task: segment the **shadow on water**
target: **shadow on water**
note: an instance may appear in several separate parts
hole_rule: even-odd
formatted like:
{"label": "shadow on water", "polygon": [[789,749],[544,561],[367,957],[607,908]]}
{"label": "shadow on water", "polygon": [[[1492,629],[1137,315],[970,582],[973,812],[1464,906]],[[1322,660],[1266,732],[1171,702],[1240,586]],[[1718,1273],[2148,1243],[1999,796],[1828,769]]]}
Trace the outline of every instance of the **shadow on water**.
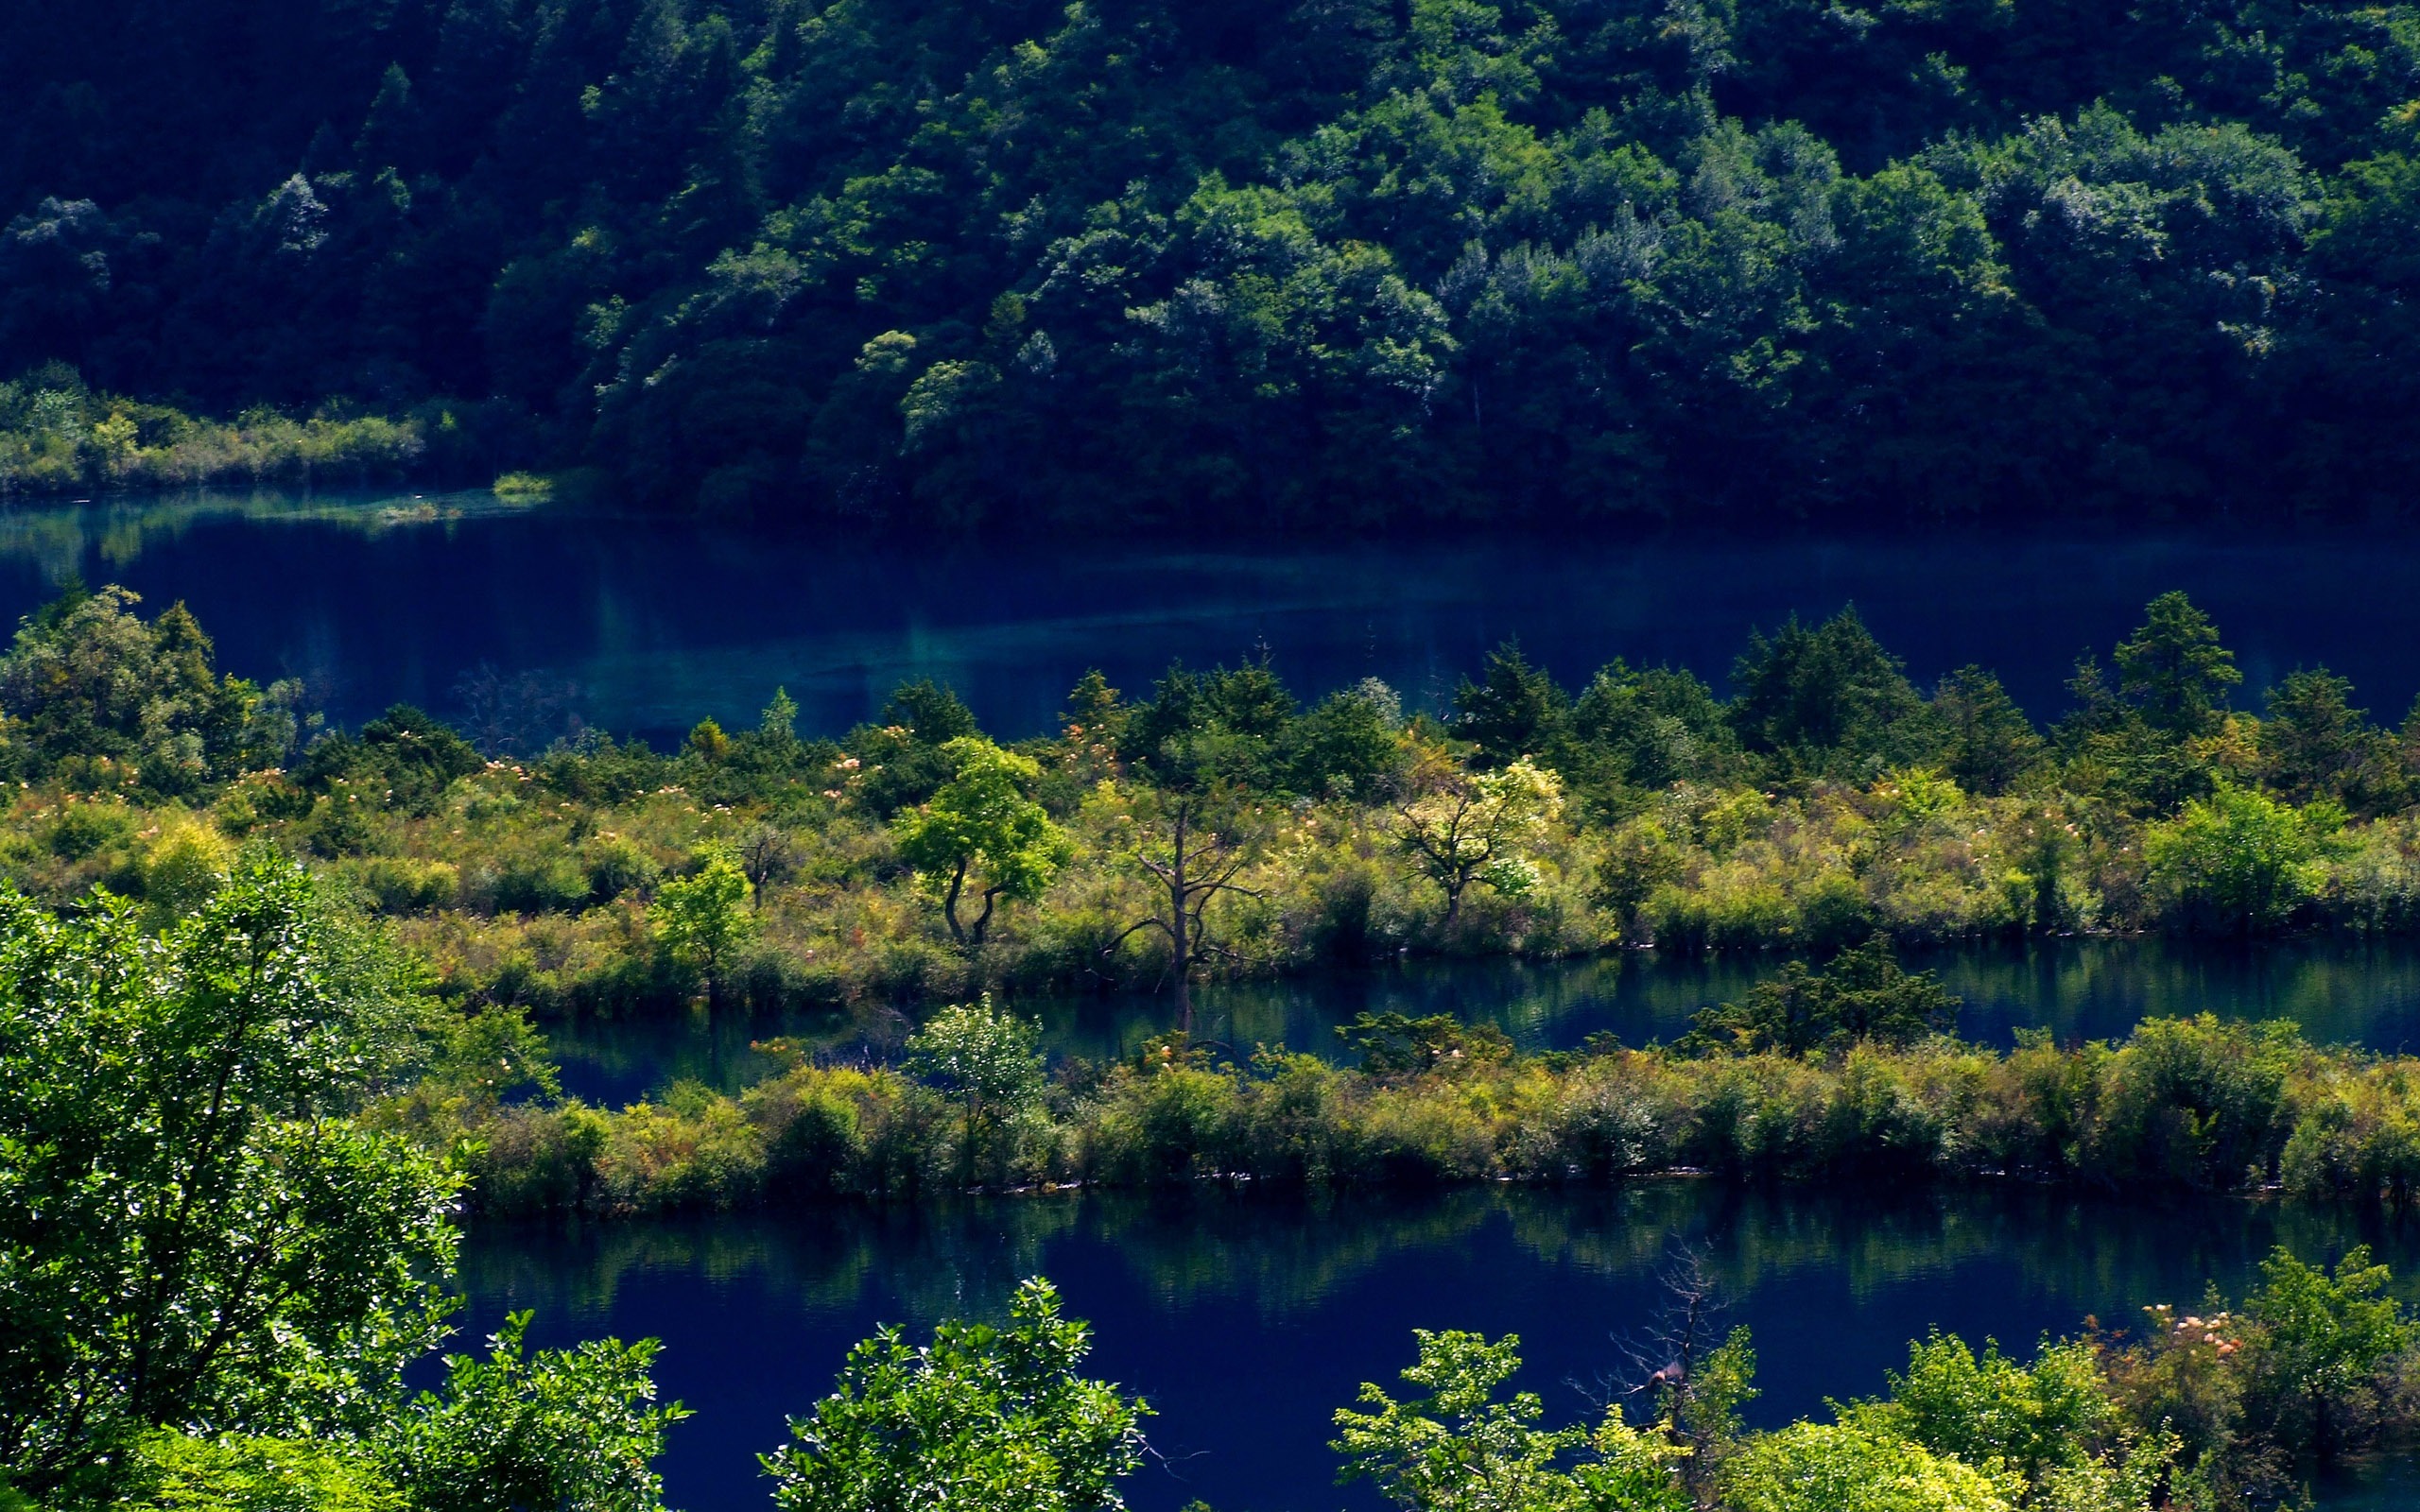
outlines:
{"label": "shadow on water", "polygon": [[675,1501],[699,1512],[763,1504],[753,1456],[780,1440],[784,1419],[826,1392],[849,1344],[885,1321],[922,1331],[945,1315],[997,1316],[1017,1278],[1046,1273],[1098,1330],[1097,1368],[1153,1400],[1152,1438],[1168,1461],[1137,1478],[1133,1505],[1159,1512],[1202,1497],[1223,1511],[1376,1505],[1364,1491],[1333,1488],[1329,1416],[1367,1379],[1385,1379],[1409,1363],[1415,1326],[1520,1332],[1528,1364],[1522,1381],[1568,1419],[1622,1366],[1616,1337],[1648,1320],[1659,1297],[1657,1273],[1680,1244],[1700,1248],[1729,1299],[1732,1319],[1754,1330],[1764,1393],[1751,1416],[1767,1427],[1880,1387],[1913,1338],[1935,1327],[2028,1350],[2042,1335],[2076,1332],[2089,1314],[2120,1328],[2145,1301],[2199,1302],[2206,1284],[2238,1295],[2274,1245],[2318,1259],[2367,1241],[2398,1271],[2407,1299],[2420,1298],[2420,1229],[2405,1222],[2217,1198],[2119,1203],[2028,1189],[1922,1194],[1754,1191],[1700,1180],[1574,1193],[1496,1188],[1314,1202],[1297,1194],[1216,1191],[975,1200],[923,1208],[838,1207],[807,1213],[478,1231],[464,1256],[474,1331],[488,1329],[507,1307],[535,1307],[550,1341],[600,1332],[665,1338],[661,1381],[700,1414],[678,1430],[666,1472]]}
{"label": "shadow on water", "polygon": [[[2420,1049],[2420,945],[2305,941],[2211,946],[2165,939],[2105,939],[1910,954],[1910,964],[1935,970],[1965,1002],[1959,1028],[1969,1039],[2005,1046],[2018,1027],[2048,1027],[2063,1040],[2120,1036],[2143,1018],[2211,1012],[2229,1019],[2293,1019],[2312,1040],[2392,1051]],[[1638,953],[1566,963],[1427,962],[1275,981],[1206,985],[1195,997],[1201,1034],[1241,1054],[1262,1044],[1336,1051],[1335,1028],[1363,1012],[1441,1013],[1498,1025],[1527,1049],[1576,1048],[1591,1034],[1609,1031],[1632,1045],[1678,1037],[1700,1006],[1738,997],[1776,965],[1769,956],[1668,957]],[[789,1034],[847,1053],[882,1054],[882,1044],[863,1045],[861,1026],[832,1020],[695,1016],[623,1022],[572,1021],[545,1025],[564,1068],[566,1089],[599,1103],[621,1104],[686,1077],[733,1091],[773,1069],[751,1041]],[[1044,1020],[1053,1053],[1102,1058],[1133,1052],[1169,1023],[1167,1001],[1148,993],[1021,1001],[1016,1006]]]}

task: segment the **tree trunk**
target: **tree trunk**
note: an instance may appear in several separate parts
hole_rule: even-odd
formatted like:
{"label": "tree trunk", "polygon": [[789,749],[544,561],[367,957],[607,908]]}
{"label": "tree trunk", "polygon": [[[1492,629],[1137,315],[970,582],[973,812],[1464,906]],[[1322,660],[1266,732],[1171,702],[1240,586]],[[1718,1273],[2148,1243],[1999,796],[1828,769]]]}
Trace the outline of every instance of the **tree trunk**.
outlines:
{"label": "tree trunk", "polygon": [[966,936],[958,918],[958,904],[964,885],[968,864],[961,858],[954,871],[943,902],[945,919],[954,941],[962,947],[966,944]]}
{"label": "tree trunk", "polygon": [[1180,818],[1170,886],[1171,900],[1171,934],[1179,1032],[1190,1040],[1192,1029],[1192,1012],[1189,976],[1190,955],[1193,943],[1190,933],[1190,919],[1187,908],[1187,885],[1184,826]]}

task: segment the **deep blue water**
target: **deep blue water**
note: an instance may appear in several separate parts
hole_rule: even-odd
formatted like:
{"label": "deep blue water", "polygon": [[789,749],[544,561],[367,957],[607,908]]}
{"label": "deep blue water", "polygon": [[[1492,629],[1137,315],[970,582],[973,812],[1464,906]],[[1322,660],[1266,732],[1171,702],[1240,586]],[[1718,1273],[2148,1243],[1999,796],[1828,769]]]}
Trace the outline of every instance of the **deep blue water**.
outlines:
{"label": "deep blue water", "polygon": [[487,495],[327,499],[216,495],[0,509],[0,615],[24,613],[72,574],[192,604],[232,671],[302,678],[333,717],[354,723],[399,697],[446,712],[464,675],[481,664],[576,688],[575,705],[590,724],[665,739],[704,716],[748,722],[780,683],[803,704],[803,730],[833,733],[873,713],[900,679],[928,675],[956,684],[994,731],[1017,736],[1048,728],[1067,690],[1089,665],[1137,691],[1172,660],[1230,662],[1264,645],[1299,691],[1316,692],[1376,675],[1418,704],[1437,704],[1507,636],[1573,684],[1611,658],[1683,663],[1720,682],[1752,627],[1856,606],[1922,683],[1970,662],[1994,667],[2037,718],[2057,714],[2075,656],[2122,638],[2153,594],[2183,587],[2213,613],[2241,660],[2250,696],[2299,663],[2325,662],[2349,677],[2380,717],[2397,719],[2420,685],[2410,632],[2420,595],[2420,537],[2334,532],[2111,537],[1904,532],[1860,540],[1773,532],[1758,540],[1490,538],[1227,551],[919,541],[860,544],[678,522],[587,518],[502,506]]}
{"label": "deep blue water", "polygon": [[[1968,1039],[2005,1046],[2018,1027],[2048,1027],[2063,1041],[2120,1036],[2144,1017],[2212,1013],[2234,1020],[2293,1019],[2314,1041],[2420,1052],[2420,947],[2405,941],[2364,946],[2325,940],[2214,946],[2158,939],[2076,939],[2010,947],[1909,954],[1910,967],[1934,970],[1964,1002],[1959,1029]],[[1197,1029],[1205,1039],[1242,1054],[1262,1043],[1337,1052],[1336,1027],[1365,1012],[1441,1013],[1498,1025],[1527,1049],[1574,1049],[1594,1032],[1612,1032],[1632,1045],[1677,1038],[1698,1007],[1737,998],[1777,963],[1767,955],[1668,958],[1634,953],[1571,963],[1437,962],[1270,982],[1206,984],[1196,992]],[[781,1035],[801,1038],[841,1053],[882,1054],[906,1023],[877,1013],[869,1021],[675,1017],[619,1022],[587,1021],[546,1024],[570,1092],[616,1106],[687,1077],[734,1091],[773,1069],[750,1042]],[[1118,994],[1018,1002],[1044,1021],[1051,1052],[1102,1057],[1132,1052],[1171,1022],[1165,996]]]}
{"label": "deep blue water", "polygon": [[[1764,1394],[1749,1410],[1757,1426],[1824,1412],[1825,1399],[1879,1393],[1910,1343],[1934,1326],[2028,1353],[2041,1337],[2078,1332],[2088,1314],[2122,1328],[2147,1301],[2200,1305],[2206,1283],[2238,1296],[2274,1244],[2317,1260],[2364,1239],[2399,1270],[2406,1297],[2420,1294],[2420,1232],[2271,1206],[2223,1200],[2118,1204],[2029,1191],[1924,1196],[1754,1193],[1708,1182],[1661,1182],[1616,1192],[1477,1191],[1317,1204],[1279,1194],[1012,1198],[925,1209],[838,1208],[810,1214],[476,1232],[465,1260],[474,1333],[511,1308],[535,1307],[541,1343],[604,1333],[661,1336],[660,1383],[698,1414],[677,1428],[664,1467],[672,1501],[696,1512],[767,1505],[754,1456],[783,1441],[786,1418],[827,1392],[850,1344],[887,1321],[923,1332],[942,1315],[996,1316],[1016,1278],[1046,1273],[1098,1333],[1092,1370],[1149,1398],[1157,1460],[1131,1483],[1137,1512],[1170,1512],[1200,1497],[1223,1512],[1378,1507],[1367,1487],[1334,1487],[1330,1416],[1368,1379],[1388,1383],[1412,1359],[1414,1327],[1519,1332],[1527,1365],[1516,1384],[1542,1393],[1556,1422],[1594,1416],[1589,1400],[1634,1383],[1618,1341],[1651,1325],[1661,1300],[1658,1273],[1684,1246],[1699,1248],[1730,1302],[1725,1321],[1752,1329]],[[2408,1465],[2380,1468],[2365,1486],[2325,1487],[2324,1504],[2344,1511],[2420,1506]]]}

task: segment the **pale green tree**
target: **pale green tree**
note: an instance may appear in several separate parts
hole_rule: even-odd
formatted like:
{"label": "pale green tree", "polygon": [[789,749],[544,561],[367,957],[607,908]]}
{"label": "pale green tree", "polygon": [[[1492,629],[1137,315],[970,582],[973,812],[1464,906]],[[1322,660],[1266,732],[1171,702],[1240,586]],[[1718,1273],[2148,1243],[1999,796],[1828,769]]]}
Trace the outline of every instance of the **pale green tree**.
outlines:
{"label": "pale green tree", "polygon": [[1732,1460],[1721,1478],[1722,1504],[1735,1512],[2014,1512],[2012,1481],[1994,1476],[1949,1456],[1937,1454],[1910,1438],[1848,1424],[1802,1423],[1751,1439]]}
{"label": "pale green tree", "polygon": [[1370,1480],[1386,1499],[1409,1512],[1688,1512],[1694,1502],[1674,1466],[1687,1452],[1667,1437],[1627,1425],[1617,1405],[1595,1427],[1542,1428],[1543,1403],[1535,1393],[1497,1394],[1520,1366],[1517,1334],[1492,1341],[1475,1332],[1416,1331],[1418,1360],[1401,1378],[1420,1395],[1399,1401],[1375,1383],[1364,1383],[1359,1400],[1369,1411],[1339,1410],[1334,1417],[1340,1435],[1330,1447],[1343,1457],[1342,1480]]}
{"label": "pale green tree", "polygon": [[1493,772],[1463,773],[1440,755],[1432,754],[1417,769],[1409,795],[1397,803],[1393,833],[1416,868],[1441,889],[1446,898],[1445,925],[1455,921],[1467,888],[1478,882],[1506,896],[1523,896],[1537,885],[1541,874],[1530,853],[1561,814],[1564,799],[1558,775],[1523,758]]}
{"label": "pale green tree", "polygon": [[[892,830],[901,858],[915,869],[920,886],[940,903],[953,940],[969,951],[980,951],[996,907],[1001,900],[1028,901],[1040,895],[1073,855],[1072,841],[1028,795],[1040,775],[1038,764],[978,737],[962,735],[945,742],[941,750],[954,772],[928,801],[897,816]],[[980,899],[980,909],[971,921],[961,919],[961,905],[970,894]]]}
{"label": "pale green tree", "polygon": [[1043,1091],[1045,1062],[1038,1050],[1039,1025],[994,1007],[988,993],[978,1004],[952,1005],[937,1013],[907,1041],[906,1066],[911,1074],[956,1097],[962,1105],[964,1161],[971,1175],[980,1131],[1035,1105]]}
{"label": "pale green tree", "polygon": [[2262,1265],[2263,1287],[2248,1300],[2245,1310],[2261,1327],[2251,1356],[2255,1378],[2275,1405],[2280,1434],[2302,1444],[2322,1465],[2332,1461],[2342,1450],[2348,1413],[2357,1413],[2394,1386],[2383,1378],[2388,1366],[2413,1345],[2417,1330],[2397,1300],[2387,1294],[2388,1267],[2375,1263],[2366,1246],[2346,1251],[2332,1272],[2305,1263],[2281,1247]]}
{"label": "pale green tree", "polygon": [[2176,817],[2148,827],[2142,850],[2152,886],[2193,922],[2249,934],[2278,925],[2325,881],[2324,860],[2336,847],[2343,812],[2324,801],[2297,810],[2255,790],[2221,782],[2208,798],[2189,801]]}
{"label": "pale green tree", "polygon": [[758,921],[746,905],[752,890],[742,862],[728,850],[717,850],[703,853],[693,874],[663,883],[650,908],[659,942],[673,960],[700,971],[707,984],[710,1003],[718,999],[723,976],[733,957],[755,936]]}

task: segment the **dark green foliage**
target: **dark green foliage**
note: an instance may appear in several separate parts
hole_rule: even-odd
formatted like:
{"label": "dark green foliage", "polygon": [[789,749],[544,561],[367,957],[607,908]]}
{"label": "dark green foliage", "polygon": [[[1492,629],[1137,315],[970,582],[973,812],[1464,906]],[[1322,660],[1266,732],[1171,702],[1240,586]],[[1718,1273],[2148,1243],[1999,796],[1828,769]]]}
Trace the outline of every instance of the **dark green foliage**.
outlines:
{"label": "dark green foliage", "polygon": [[1791,618],[1770,638],[1757,631],[1732,671],[1735,697],[1727,713],[1747,749],[1777,758],[1785,770],[1867,779],[1888,765],[1922,761],[1939,747],[1937,721],[1894,658],[1883,650],[1851,607],[1813,629]]}
{"label": "dark green foliage", "polygon": [[955,691],[925,679],[901,685],[887,702],[877,724],[854,730],[842,744],[866,770],[863,791],[871,810],[884,818],[926,800],[956,774],[956,763],[942,748],[949,741],[980,733],[975,718]]}
{"label": "dark green foliage", "polygon": [[1794,1057],[1867,1042],[1905,1045],[1952,1028],[1960,1000],[1942,987],[1933,971],[1909,973],[1900,967],[1886,936],[1877,935],[1864,944],[1842,953],[1818,971],[1794,960],[1777,976],[1757,984],[1742,1002],[1699,1010],[1685,1043],[1751,1052],[1772,1051]]}
{"label": "dark green foliage", "polygon": [[2046,746],[2029,719],[2007,694],[1995,675],[1972,664],[1943,679],[1932,700],[1942,731],[1944,771],[1968,792],[1996,796],[2043,761]]}
{"label": "dark green foliage", "polygon": [[2297,804],[2325,799],[2360,816],[2401,809],[2411,799],[2411,782],[2394,740],[2369,721],[2366,711],[2350,706],[2351,683],[2322,669],[2297,669],[2266,694],[2266,715],[2258,730],[2263,782]]}
{"label": "dark green foliage", "polygon": [[1450,1015],[1409,1016],[1391,1011],[1378,1013],[1364,1012],[1335,1031],[1344,1046],[1357,1057],[1360,1069],[1372,1076],[1385,1077],[1430,1072],[1448,1061],[1468,1059],[1475,1063],[1502,1059],[1510,1051],[1511,1041],[1494,1025],[1466,1025]]}
{"label": "dark green foliage", "polygon": [[2212,733],[2223,716],[2230,691],[2242,681],[2232,653],[2221,645],[2216,627],[2182,592],[2171,591],[2150,603],[2145,625],[2115,649],[2114,661],[2120,677],[2120,693],[2138,709],[2145,723],[2159,733],[2178,738]]}
{"label": "dark green foliage", "polygon": [[1454,715],[1449,727],[1458,738],[1470,742],[1487,765],[1503,765],[1526,757],[1546,758],[1566,739],[1570,712],[1568,697],[1545,670],[1530,665],[1515,643],[1508,643],[1490,654],[1480,681],[1464,679],[1455,696]]}
{"label": "dark green foliage", "polygon": [[75,588],[23,622],[12,645],[0,660],[0,709],[6,710],[5,755],[24,776],[61,776],[73,783],[116,787],[131,780],[163,796],[191,793],[207,782],[281,761],[296,742],[298,684],[279,683],[265,691],[240,679],[216,676],[212,643],[181,602],[147,624],[132,611],[139,596],[118,587],[89,593]]}
{"label": "dark green foliage", "polygon": [[1592,754],[1602,770],[1571,774],[1582,779],[1608,779],[1636,789],[1656,790],[1679,782],[1713,782],[1735,776],[1740,766],[1738,743],[1711,688],[1687,670],[1658,666],[1634,671],[1617,659],[1596,675],[1572,706],[1569,726],[1576,766],[1585,767]]}
{"label": "dark green foliage", "polygon": [[1402,708],[1392,689],[1373,679],[1358,687],[1330,694],[1291,724],[1286,737],[1288,785],[1296,793],[1314,798],[1343,797],[1366,802],[1377,799],[1398,774],[1404,761],[1398,740]]}
{"label": "dark green foliage", "polygon": [[[1201,674],[1175,663],[1154,685],[1152,697],[1127,710],[1116,737],[1120,755],[1172,788],[1186,788],[1216,781],[1239,782],[1258,791],[1283,790],[1294,766],[1325,783],[1329,772],[1290,760],[1287,741],[1296,719],[1297,703],[1263,655],[1234,668],[1221,666]],[[1346,767],[1340,773],[1349,782],[1372,780],[1376,774]]]}
{"label": "dark green foliage", "polygon": [[[193,4],[155,10],[107,1],[12,7],[0,31],[0,476],[23,488],[133,484],[269,460],[281,473],[600,467],[638,497],[700,510],[934,527],[1348,525],[1395,519],[1913,513],[1951,516],[2403,508],[2413,503],[2414,317],[2413,9],[2258,1],[2213,10],[1908,5],[1835,15],[1798,0],[1737,0],[1684,14],[1556,0],[892,7],[752,0]],[[266,446],[268,422],[198,428],[160,405],[95,399],[91,385],[234,416],[264,403],[323,412]]]}

